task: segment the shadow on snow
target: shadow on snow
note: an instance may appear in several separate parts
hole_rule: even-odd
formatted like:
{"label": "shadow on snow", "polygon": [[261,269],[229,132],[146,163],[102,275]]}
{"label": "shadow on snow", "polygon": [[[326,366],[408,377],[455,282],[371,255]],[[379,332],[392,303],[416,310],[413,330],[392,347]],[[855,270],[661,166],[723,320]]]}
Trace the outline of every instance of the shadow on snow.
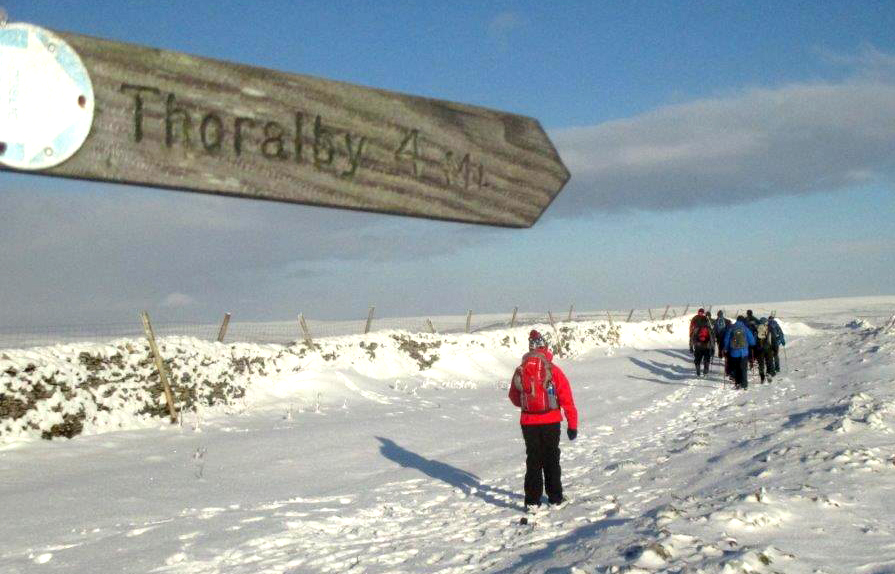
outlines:
{"label": "shadow on snow", "polygon": [[[560,549],[579,548],[582,543],[593,543],[599,539],[599,534],[603,531],[632,522],[632,518],[612,518],[608,516],[603,519],[576,529],[564,536],[549,542],[542,548],[520,555],[514,563],[504,568],[495,571],[491,574],[508,574],[518,572],[525,567],[530,571],[538,571],[533,566],[543,561],[547,561],[554,557]],[[568,572],[567,567],[548,568],[541,571],[548,572]]]}
{"label": "shadow on snow", "polygon": [[380,451],[383,456],[403,467],[415,469],[430,477],[440,480],[460,490],[466,494],[477,497],[490,504],[500,507],[516,510],[523,510],[522,506],[508,501],[514,499],[518,501],[523,497],[519,494],[497,488],[482,483],[479,477],[469,472],[439,461],[425,458],[398,445],[392,440],[378,436],[375,438],[381,442]]}

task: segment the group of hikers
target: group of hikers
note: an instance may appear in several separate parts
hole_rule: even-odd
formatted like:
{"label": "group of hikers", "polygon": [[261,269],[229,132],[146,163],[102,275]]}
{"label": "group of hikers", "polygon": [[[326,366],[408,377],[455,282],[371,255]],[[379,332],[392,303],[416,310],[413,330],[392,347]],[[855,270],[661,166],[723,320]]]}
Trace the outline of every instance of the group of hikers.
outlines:
{"label": "group of hikers", "polygon": [[689,333],[689,351],[693,354],[697,377],[706,376],[717,347],[717,356],[723,361],[726,377],[733,380],[735,389],[744,389],[748,388],[748,372],[757,363],[761,383],[771,382],[774,376],[780,372],[779,350],[786,345],[784,333],[774,314],[759,318],[755,317],[752,310],[747,310],[745,316],[739,315],[734,322],[724,316],[724,312],[719,310],[715,319],[701,307],[690,322]]}
{"label": "group of hikers", "polygon": [[[553,363],[553,356],[545,339],[537,330],[531,330],[528,339],[528,350],[513,375],[509,389],[509,400],[522,410],[520,420],[526,453],[526,469],[524,481],[524,503],[527,510],[539,507],[546,490],[548,505],[558,505],[564,502],[560,463],[560,442],[563,414],[567,423],[568,440],[575,440],[578,433],[578,415],[569,382],[562,370]],[[731,321],[719,310],[715,319],[701,307],[690,322],[689,339],[698,377],[707,375],[715,350],[724,363],[725,375],[733,380],[736,388],[745,390],[748,385],[748,371],[757,363],[762,383],[769,381],[780,371],[779,349],[786,344],[783,332],[773,313],[767,318],[756,318],[751,310]]]}

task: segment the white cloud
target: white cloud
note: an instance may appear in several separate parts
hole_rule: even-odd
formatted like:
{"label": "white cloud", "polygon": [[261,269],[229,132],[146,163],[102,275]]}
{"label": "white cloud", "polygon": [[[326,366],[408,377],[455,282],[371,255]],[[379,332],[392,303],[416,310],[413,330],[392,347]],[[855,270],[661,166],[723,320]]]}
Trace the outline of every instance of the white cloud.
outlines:
{"label": "white cloud", "polygon": [[[330,265],[407,262],[419,264],[488,241],[492,234],[504,231],[469,225],[199,194],[40,178],[30,175],[0,173],[0,270],[0,292],[4,304],[0,308],[0,323],[15,324],[80,321],[85,317],[128,321],[137,309],[152,309],[164,302],[164,308],[180,319],[207,316],[238,301],[251,300],[260,308],[288,305],[286,294],[326,276]],[[171,295],[174,290],[204,294],[199,301]]]}
{"label": "white cloud", "polygon": [[182,293],[174,292],[166,296],[161,303],[161,307],[172,308],[181,308],[190,306],[194,304],[195,300],[188,295]]}
{"label": "white cloud", "polygon": [[641,115],[596,125],[555,131],[551,134],[562,157],[572,173],[572,180],[551,208],[553,215],[569,216],[597,211],[680,209],[702,205],[742,203],[771,196],[840,190],[873,183],[891,184],[895,170],[895,82],[863,79],[839,83],[794,84],[772,89],[750,89],[734,95],[666,106]]}
{"label": "white cloud", "polygon": [[821,48],[816,49],[821,59],[829,64],[840,66],[855,70],[858,77],[875,80],[895,80],[895,55],[884,52],[869,44],[863,44],[856,53],[847,53]]}
{"label": "white cloud", "polygon": [[523,26],[524,22],[523,18],[515,12],[506,11],[498,14],[490,21],[488,28],[489,36],[497,43],[501,50],[505,50],[509,49],[510,43],[510,37],[513,32]]}

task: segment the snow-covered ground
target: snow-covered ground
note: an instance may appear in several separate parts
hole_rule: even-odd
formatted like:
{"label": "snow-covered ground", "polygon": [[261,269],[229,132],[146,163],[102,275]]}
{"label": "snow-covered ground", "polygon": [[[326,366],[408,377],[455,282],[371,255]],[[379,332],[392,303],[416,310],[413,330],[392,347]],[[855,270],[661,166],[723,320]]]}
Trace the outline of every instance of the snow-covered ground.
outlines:
{"label": "snow-covered ground", "polygon": [[[179,426],[159,418],[158,391],[146,386],[151,370],[141,341],[70,345],[0,353],[1,392],[22,398],[18,418],[0,419],[0,572],[155,572],[190,573],[331,572],[694,572],[895,573],[895,433],[895,297],[749,305],[760,315],[776,308],[788,337],[783,374],[771,384],[734,392],[715,372],[709,379],[694,379],[686,347],[686,319],[608,326],[608,322],[578,323],[563,332],[564,357],[557,359],[571,380],[581,419],[579,439],[562,442],[563,478],[570,504],[535,515],[529,525],[519,525],[524,454],[517,412],[506,398],[507,380],[524,348],[526,329],[438,337],[390,332],[320,341],[321,348],[210,344],[192,339],[164,338],[163,351],[190,407]],[[65,413],[81,417],[76,438],[47,441],[38,437],[66,420]],[[29,398],[24,394],[37,380],[45,390]]]}

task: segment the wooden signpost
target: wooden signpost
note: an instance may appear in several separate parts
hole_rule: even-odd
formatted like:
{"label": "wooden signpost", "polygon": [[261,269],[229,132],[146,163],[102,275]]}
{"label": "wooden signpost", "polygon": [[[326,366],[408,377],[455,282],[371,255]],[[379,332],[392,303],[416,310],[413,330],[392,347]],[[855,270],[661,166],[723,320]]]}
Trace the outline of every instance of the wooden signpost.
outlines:
{"label": "wooden signpost", "polygon": [[[51,60],[63,47],[78,57],[55,58],[60,67],[80,58],[84,73],[67,72],[76,82],[62,81],[67,91],[34,89],[49,102],[33,111],[50,138],[55,124],[42,118],[54,110],[68,122],[88,120],[89,133],[67,160],[55,165],[17,163],[3,159],[14,150],[0,140],[0,166],[56,176],[367,211],[512,227],[531,227],[569,179],[569,172],[536,119],[469,105],[414,96],[69,33],[55,33],[25,24],[8,24],[0,34],[3,57],[10,61],[20,52],[29,54],[20,67],[30,75],[43,50]],[[29,100],[25,97],[0,100],[0,116]],[[31,155],[36,149],[50,156],[59,152],[50,145],[28,143]],[[52,100],[57,91],[63,101]]]}

